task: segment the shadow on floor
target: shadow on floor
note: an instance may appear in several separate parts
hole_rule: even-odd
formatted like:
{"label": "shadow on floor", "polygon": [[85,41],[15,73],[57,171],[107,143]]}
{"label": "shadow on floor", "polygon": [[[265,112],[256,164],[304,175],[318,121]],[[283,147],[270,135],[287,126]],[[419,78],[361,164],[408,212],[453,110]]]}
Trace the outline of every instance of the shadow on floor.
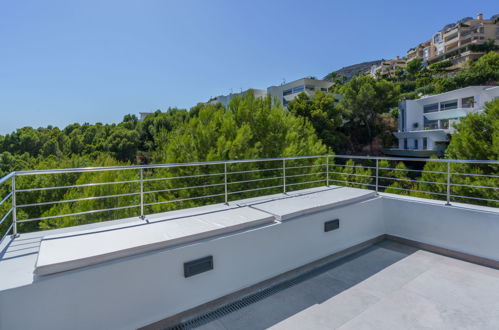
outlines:
{"label": "shadow on floor", "polygon": [[284,320],[297,313],[314,305],[319,304],[337,295],[347,289],[359,283],[418,250],[419,249],[391,241],[385,240],[341,259],[313,270],[290,281],[277,285],[262,292],[225,306],[212,313],[179,325],[176,329],[265,329]]}

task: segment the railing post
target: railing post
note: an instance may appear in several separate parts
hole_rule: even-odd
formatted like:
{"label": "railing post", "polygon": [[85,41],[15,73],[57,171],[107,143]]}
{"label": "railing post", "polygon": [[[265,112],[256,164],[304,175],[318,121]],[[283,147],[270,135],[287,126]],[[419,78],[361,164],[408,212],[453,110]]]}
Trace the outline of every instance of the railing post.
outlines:
{"label": "railing post", "polygon": [[286,194],[286,159],[283,159],[283,193]]}
{"label": "railing post", "polygon": [[228,185],[227,168],[227,162],[224,162],[224,188],[225,200],[225,204],[228,205]]}
{"label": "railing post", "polygon": [[380,159],[376,158],[376,167],[375,184],[376,194],[380,193],[379,192],[379,160]]}
{"label": "railing post", "polygon": [[13,231],[13,235],[14,237],[18,237],[17,219],[16,190],[16,175],[14,171],[14,175],[12,177],[12,211]]}
{"label": "railing post", "polygon": [[451,205],[450,200],[450,189],[451,177],[451,173],[450,168],[451,170],[450,161],[447,161],[447,194],[446,192],[447,200],[446,205]]}
{"label": "railing post", "polygon": [[329,155],[326,155],[326,186],[329,187]]}
{"label": "railing post", "polygon": [[143,221],[145,219],[144,208],[144,196],[143,177],[143,168],[140,168],[140,205],[141,213],[140,217]]}

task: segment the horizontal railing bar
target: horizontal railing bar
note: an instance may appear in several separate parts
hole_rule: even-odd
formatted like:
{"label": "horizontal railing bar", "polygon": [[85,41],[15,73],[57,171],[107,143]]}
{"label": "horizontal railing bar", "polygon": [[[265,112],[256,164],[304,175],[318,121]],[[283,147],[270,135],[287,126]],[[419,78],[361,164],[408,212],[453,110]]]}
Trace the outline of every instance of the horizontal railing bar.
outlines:
{"label": "horizontal railing bar", "polygon": [[79,168],[57,169],[43,170],[21,171],[14,172],[18,175],[24,176],[24,175],[47,174],[79,173],[87,172],[124,170],[149,169],[179,167],[197,166],[220,165],[225,163],[230,164],[241,163],[262,162],[277,161],[285,159],[288,160],[300,159],[323,158],[328,156],[326,155],[318,155],[314,156],[306,156],[284,157],[239,160],[211,161],[198,162],[180,163],[145,165],[116,166],[106,167],[91,167]]}
{"label": "horizontal railing bar", "polygon": [[351,175],[356,176],[366,177],[370,177],[374,178],[376,176],[374,175],[367,175],[351,173],[339,172],[333,172],[331,171],[328,173],[333,174],[339,174],[349,176]]}
{"label": "horizontal railing bar", "polygon": [[13,209],[14,208],[11,208],[0,221],[0,225],[6,220],[8,216],[12,213]]}
{"label": "horizontal railing bar", "polygon": [[328,172],[318,172],[314,173],[308,173],[293,175],[286,175],[287,178],[298,177],[306,176],[317,175],[325,174]]}
{"label": "horizontal railing bar", "polygon": [[180,202],[185,201],[198,199],[215,197],[222,196],[225,194],[223,193],[219,194],[217,194],[209,195],[199,196],[188,198],[179,199],[166,201],[149,203],[143,205],[145,206],[149,206],[163,204],[176,202]]}
{"label": "horizontal railing bar", "polygon": [[427,173],[442,174],[446,174],[447,176],[447,172],[435,171],[425,170],[407,169],[390,168],[380,167],[379,170],[386,170],[403,171],[416,172],[423,173]]}
{"label": "horizontal railing bar", "polygon": [[22,204],[16,206],[19,208],[31,207],[38,206],[57,204],[83,201],[96,200],[100,199],[113,198],[129,196],[140,195],[139,191],[134,193],[129,193],[112,195],[100,196],[87,197],[76,199],[75,199],[56,201],[45,202],[28,204]]}
{"label": "horizontal railing bar", "polygon": [[0,205],[1,205],[9,198],[14,194],[11,192],[1,201],[0,200]]}
{"label": "horizontal railing bar", "polygon": [[286,184],[286,186],[302,185],[303,184],[314,183],[323,182],[327,180],[325,179],[320,179],[322,180],[317,180],[309,181],[294,183]]}
{"label": "horizontal railing bar", "polygon": [[455,183],[455,184],[452,183],[449,185],[454,186],[459,186],[475,188],[479,188],[494,189],[499,189],[499,187],[486,186],[476,185],[460,184]]}
{"label": "horizontal railing bar", "polygon": [[392,161],[432,162],[455,163],[480,164],[499,165],[499,161],[493,160],[469,160],[447,159],[425,158],[393,157],[376,157],[364,156],[342,155],[317,155],[315,156],[307,156],[285,157],[255,159],[216,161],[195,162],[187,163],[175,163],[165,164],[143,165],[118,166],[106,167],[91,167],[79,168],[57,169],[42,170],[22,171],[18,171],[10,173],[6,176],[0,179],[0,183],[5,182],[10,177],[15,174],[20,176],[42,174],[82,173],[87,172],[124,170],[147,169],[196,166],[220,165],[225,163],[229,164],[276,161],[283,160],[310,159],[327,157],[345,159],[385,160]]}
{"label": "horizontal railing bar", "polygon": [[15,175],[15,172],[12,172],[8,174],[1,178],[0,179],[0,184],[2,184],[7,181],[13,176]]}
{"label": "horizontal railing bar", "polygon": [[2,243],[5,237],[8,236],[9,232],[12,230],[14,223],[12,223],[8,228],[7,230],[0,240],[0,243]]}
{"label": "horizontal railing bar", "polygon": [[324,167],[327,165],[325,164],[316,164],[318,165],[314,165],[298,166],[286,166],[286,170],[291,169],[307,168],[320,167]]}
{"label": "horizontal railing bar", "polygon": [[277,185],[275,186],[270,186],[258,188],[256,188],[244,190],[232,192],[228,192],[228,195],[236,194],[240,193],[256,191],[262,190],[266,190],[278,188],[282,188],[284,186],[282,185]]}
{"label": "horizontal railing bar", "polygon": [[212,184],[195,186],[191,186],[174,188],[164,189],[158,190],[144,191],[144,194],[153,193],[165,192],[170,191],[174,191],[190,189],[201,188],[211,187],[218,186],[222,186],[225,184],[223,183],[220,183],[216,184]]}
{"label": "horizontal railing bar", "polygon": [[139,205],[134,205],[130,206],[126,206],[111,208],[105,209],[93,210],[81,212],[67,214],[52,216],[43,217],[20,220],[17,220],[18,223],[37,221],[45,220],[50,219],[59,218],[89,214],[118,210],[124,209],[137,208],[141,206]]}
{"label": "horizontal railing bar", "polygon": [[441,162],[445,163],[449,162],[454,163],[460,163],[481,164],[498,164],[499,166],[499,161],[493,160],[469,160],[449,159],[427,158],[420,158],[398,157],[376,157],[364,156],[342,155],[330,155],[328,156],[333,158],[350,159],[356,159],[377,160],[375,159],[382,160],[393,160],[422,162]]}
{"label": "horizontal railing bar", "polygon": [[331,166],[333,167],[338,166],[342,167],[357,168],[367,168],[376,169],[376,167],[370,166],[354,165],[338,164],[332,164]]}
{"label": "horizontal railing bar", "polygon": [[409,189],[396,187],[381,185],[378,186],[380,187],[392,189],[408,191],[412,191],[424,193],[434,194],[437,195],[446,196],[448,195],[444,193],[440,193],[434,192],[426,191],[414,189]]}
{"label": "horizontal railing bar", "polygon": [[452,197],[462,198],[469,199],[477,200],[488,201],[495,202],[499,203],[499,200],[483,198],[475,197],[466,196],[456,195],[449,195]]}
{"label": "horizontal railing bar", "polygon": [[403,178],[388,177],[382,176],[378,176],[378,178],[382,179],[386,179],[399,181],[403,181],[421,183],[434,184],[447,185],[447,183],[445,182],[435,182],[420,180],[415,180]]}
{"label": "horizontal railing bar", "polygon": [[352,184],[358,184],[360,185],[373,186],[374,188],[375,184],[364,183],[348,181],[344,180],[330,179],[329,180],[329,181],[340,182],[342,182]]}
{"label": "horizontal railing bar", "polygon": [[452,173],[450,174],[455,175],[472,176],[488,177],[495,178],[499,178],[499,175],[485,174],[478,174],[462,173]]}
{"label": "horizontal railing bar", "polygon": [[241,181],[229,182],[227,183],[228,185],[235,184],[247,183],[260,181],[275,180],[284,178],[281,176],[279,176],[277,177],[262,178],[258,179],[246,180]]}
{"label": "horizontal railing bar", "polygon": [[227,175],[234,174],[239,174],[248,173],[259,172],[272,171],[281,170],[284,168],[280,167],[279,168],[261,169],[247,170],[241,171],[237,171],[227,172]]}
{"label": "horizontal railing bar", "polygon": [[64,189],[75,188],[84,187],[88,187],[104,185],[122,184],[127,183],[138,183],[141,181],[139,180],[132,180],[128,181],[119,181],[113,182],[93,183],[85,184],[73,185],[65,186],[51,187],[29,188],[22,189],[18,189],[15,191],[20,192],[25,192],[38,191],[49,190]]}
{"label": "horizontal railing bar", "polygon": [[224,173],[215,173],[211,174],[209,173],[207,174],[200,174],[184,176],[169,177],[161,178],[153,178],[143,179],[144,182],[157,181],[169,180],[176,179],[191,178],[200,177],[215,176],[220,175],[224,175]]}

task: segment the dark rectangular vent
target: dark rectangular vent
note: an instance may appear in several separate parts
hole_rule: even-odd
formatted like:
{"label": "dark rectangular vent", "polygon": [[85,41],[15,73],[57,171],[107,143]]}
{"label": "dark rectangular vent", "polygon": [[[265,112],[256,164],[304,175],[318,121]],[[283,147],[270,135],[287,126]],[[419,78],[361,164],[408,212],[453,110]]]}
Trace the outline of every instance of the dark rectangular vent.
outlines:
{"label": "dark rectangular vent", "polygon": [[328,221],[324,223],[324,231],[327,232],[334,230],[339,228],[339,219],[335,219],[335,220]]}
{"label": "dark rectangular vent", "polygon": [[186,278],[192,276],[208,271],[213,269],[213,258],[212,256],[208,256],[203,258],[202,258],[191,261],[184,263],[184,275]]}

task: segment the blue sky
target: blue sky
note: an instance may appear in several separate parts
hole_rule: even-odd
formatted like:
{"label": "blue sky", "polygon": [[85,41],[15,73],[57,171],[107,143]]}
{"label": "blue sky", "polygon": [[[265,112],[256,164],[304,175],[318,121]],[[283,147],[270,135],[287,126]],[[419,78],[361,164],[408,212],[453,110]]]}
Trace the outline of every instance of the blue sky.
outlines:
{"label": "blue sky", "polygon": [[280,1],[140,0],[87,0],[57,1],[5,0],[0,2],[0,135],[24,126],[37,127],[51,125],[62,127],[73,122],[119,122],[125,114],[174,107],[188,108],[213,96],[249,88],[264,88],[310,75],[321,77],[341,67],[365,61],[402,55],[411,47],[430,38],[433,33],[448,23],[483,12],[486,18],[499,12],[498,1],[421,1],[415,2],[393,1]]}

